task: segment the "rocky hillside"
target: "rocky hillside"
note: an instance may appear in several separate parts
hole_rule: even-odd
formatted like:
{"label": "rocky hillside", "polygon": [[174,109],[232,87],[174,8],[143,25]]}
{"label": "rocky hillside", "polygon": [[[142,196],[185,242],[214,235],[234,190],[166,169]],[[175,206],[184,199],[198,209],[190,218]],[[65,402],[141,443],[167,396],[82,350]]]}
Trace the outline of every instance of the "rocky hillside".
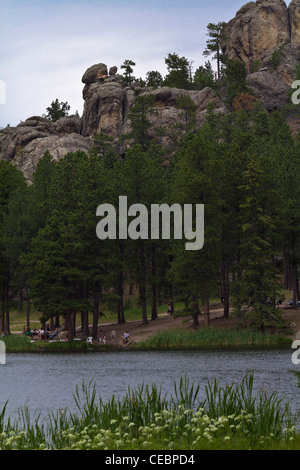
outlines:
{"label": "rocky hillside", "polygon": [[[36,163],[48,149],[55,159],[61,159],[67,152],[79,150],[88,151],[93,142],[93,136],[99,132],[107,133],[117,141],[120,136],[128,132],[130,125],[127,115],[138,94],[153,94],[155,98],[155,113],[151,114],[152,127],[167,126],[180,119],[180,111],[175,103],[182,92],[188,94],[196,105],[199,127],[204,121],[207,105],[214,101],[216,112],[227,113],[226,107],[210,87],[200,91],[189,91],[165,87],[157,89],[143,88],[136,85],[129,87],[125,85],[116,67],[107,68],[105,64],[100,63],[92,66],[84,74],[82,80],[84,84],[83,92],[84,108],[82,117],[74,116],[65,117],[53,123],[42,117],[31,117],[15,127],[8,127],[0,131],[0,159],[10,160],[23,171],[26,177],[30,181]],[[225,40],[222,46],[223,53],[230,58],[243,61],[248,69],[248,85],[253,91],[256,97],[262,101],[269,112],[289,103],[287,94],[295,77],[295,70],[300,57],[300,0],[292,0],[288,8],[283,0],[258,0],[244,5],[226,26]],[[274,52],[277,52],[277,63],[274,62]]]}
{"label": "rocky hillside", "polygon": [[[227,25],[225,31],[225,40],[222,46],[223,53],[229,58],[243,61],[246,65],[249,73],[248,78],[248,84],[258,98],[262,100],[268,110],[280,107],[288,102],[287,92],[295,78],[295,69],[300,57],[300,0],[292,0],[288,7],[283,0],[258,0],[254,2],[250,2],[245,5],[237,12],[235,17]],[[279,53],[280,59],[279,65],[274,65],[274,51]]]}

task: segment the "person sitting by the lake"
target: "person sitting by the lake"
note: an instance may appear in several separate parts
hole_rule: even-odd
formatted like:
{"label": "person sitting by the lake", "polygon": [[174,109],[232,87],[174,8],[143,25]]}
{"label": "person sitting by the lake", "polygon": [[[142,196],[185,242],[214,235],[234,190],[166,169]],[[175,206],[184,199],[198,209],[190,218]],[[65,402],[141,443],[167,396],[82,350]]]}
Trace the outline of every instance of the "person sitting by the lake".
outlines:
{"label": "person sitting by the lake", "polygon": [[103,332],[104,331],[100,330],[99,335],[99,343],[102,344],[103,342]]}
{"label": "person sitting by the lake", "polygon": [[129,341],[130,333],[129,335],[128,331],[125,331],[122,337],[121,336],[123,343],[123,344],[127,344]]}
{"label": "person sitting by the lake", "polygon": [[51,335],[51,332],[50,325],[47,323],[45,327],[45,334],[47,339],[49,339]]}
{"label": "person sitting by the lake", "polygon": [[38,337],[40,340],[44,340],[46,339],[46,335],[44,330],[42,329],[40,329],[38,333]]}
{"label": "person sitting by the lake", "polygon": [[35,328],[31,330],[31,335],[32,337],[37,336],[38,332],[36,328]]}
{"label": "person sitting by the lake", "polygon": [[27,336],[33,337],[32,336],[32,334],[30,328],[27,328],[25,334]]}
{"label": "person sitting by the lake", "polygon": [[58,335],[58,328],[56,328],[55,331],[50,338],[51,340],[57,337]]}
{"label": "person sitting by the lake", "polygon": [[26,329],[24,325],[22,332],[23,337],[26,333]]}

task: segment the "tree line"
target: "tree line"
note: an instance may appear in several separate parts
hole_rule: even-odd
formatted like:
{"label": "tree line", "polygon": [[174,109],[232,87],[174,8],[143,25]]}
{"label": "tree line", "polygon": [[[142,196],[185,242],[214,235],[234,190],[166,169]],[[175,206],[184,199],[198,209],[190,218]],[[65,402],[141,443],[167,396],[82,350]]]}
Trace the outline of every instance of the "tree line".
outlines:
{"label": "tree line", "polygon": [[[33,303],[42,315],[41,320],[57,324],[63,317],[70,339],[74,338],[76,315],[80,315],[83,334],[89,334],[88,315],[93,315],[92,336],[96,337],[99,315],[109,307],[115,311],[118,323],[125,323],[124,288],[129,285],[137,285],[142,322],[147,323],[150,304],[152,320],[156,319],[158,302],[182,301],[185,307],[178,314],[192,316],[195,328],[202,313],[207,327],[210,322],[210,303],[212,298],[224,297],[224,315],[228,317],[230,301],[241,325],[249,325],[262,330],[271,325],[282,325],[280,309],[276,308],[283,286],[293,290],[293,304],[297,307],[299,294],[298,281],[300,222],[300,151],[299,138],[293,138],[283,113],[278,111],[268,114],[259,102],[237,99],[235,108],[225,116],[216,115],[212,104],[208,106],[206,122],[197,130],[195,108],[183,97],[178,103],[184,119],[174,127],[163,131],[173,136],[173,156],[168,165],[163,164],[169,151],[158,143],[158,139],[149,137],[150,115],[153,110],[152,98],[147,95],[139,95],[130,111],[131,133],[125,137],[132,142],[125,154],[118,154],[112,138],[104,134],[97,134],[90,152],[69,153],[58,162],[47,151],[35,168],[31,184],[27,184],[21,172],[12,163],[0,161],[0,330],[10,333],[10,312],[21,300],[27,302],[27,323],[30,324],[30,307]],[[205,241],[203,249],[196,251],[185,251],[185,240],[143,240],[99,240],[96,235],[96,209],[100,204],[109,203],[118,208],[119,195],[127,195],[129,205],[140,203],[150,209],[151,204],[205,204]]]}

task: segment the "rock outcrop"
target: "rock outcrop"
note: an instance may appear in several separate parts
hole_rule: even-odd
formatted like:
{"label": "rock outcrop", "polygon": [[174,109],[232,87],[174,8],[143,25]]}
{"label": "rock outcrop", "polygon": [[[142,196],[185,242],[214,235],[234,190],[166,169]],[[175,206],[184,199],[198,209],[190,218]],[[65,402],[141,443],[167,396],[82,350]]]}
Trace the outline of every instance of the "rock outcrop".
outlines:
{"label": "rock outcrop", "polygon": [[262,101],[268,111],[281,107],[289,103],[288,92],[295,78],[295,70],[300,57],[300,0],[293,0],[288,7],[283,0],[258,0],[254,2],[249,2],[238,11],[233,19],[229,21],[225,27],[222,51],[228,58],[244,62],[248,71],[247,83],[258,99]]}
{"label": "rock outcrop", "polygon": [[250,2],[245,5],[237,12],[235,17],[227,24],[224,33],[225,37],[222,45],[223,53],[228,57],[232,59],[240,59],[246,64],[249,71],[251,65],[257,61],[260,62],[262,54],[269,50],[279,46],[291,43],[290,21],[288,8],[283,0],[258,0],[255,2]]}
{"label": "rock outcrop", "polygon": [[[216,112],[224,114],[228,111],[216,92],[209,88],[199,91],[189,91],[166,87],[156,89],[141,87],[137,84],[127,86],[114,65],[108,69],[107,64],[99,63],[88,68],[82,77],[84,106],[82,117],[74,116],[62,118],[55,123],[41,117],[32,117],[15,127],[8,127],[0,131],[0,159],[6,159],[17,165],[30,181],[35,165],[47,149],[56,160],[64,157],[66,153],[80,150],[88,152],[93,144],[94,134],[102,132],[113,137],[119,151],[125,151],[121,146],[119,137],[130,132],[130,121],[127,115],[138,96],[144,94],[152,94],[155,98],[153,107],[155,112],[148,117],[151,122],[150,135],[154,136],[155,129],[161,127],[167,128],[182,119],[182,112],[178,107],[178,98],[183,94],[188,94],[196,106],[198,120],[197,124],[200,128],[206,116],[208,104],[213,102]],[[222,51],[227,57],[244,62],[248,71],[247,82],[248,86],[269,112],[290,103],[288,93],[295,78],[296,67],[300,59],[300,0],[292,0],[288,8],[283,0],[258,0],[245,4],[225,27],[225,38],[222,44]],[[168,137],[162,136],[162,143],[168,146]],[[298,131],[299,122],[295,129]]]}
{"label": "rock outcrop", "polygon": [[[177,103],[179,96],[184,93],[189,94],[197,108],[199,127],[205,118],[207,105],[214,101],[216,112],[225,113],[226,108],[212,89],[208,88],[201,91],[188,91],[165,87],[155,90],[134,85],[131,87],[127,86],[117,72],[117,67],[112,67],[108,70],[105,64],[100,63],[89,68],[83,76],[82,80],[85,85],[83,90],[84,108],[83,117],[74,116],[64,117],[53,123],[45,118],[37,116],[31,117],[15,127],[8,127],[0,131],[0,160],[5,159],[12,162],[23,171],[28,181],[31,180],[35,166],[47,149],[57,161],[69,152],[81,151],[88,152],[93,144],[94,135],[101,132],[110,135],[115,139],[116,145],[119,145],[119,137],[130,132],[130,122],[128,118],[128,112],[139,94],[146,93],[155,95],[155,112],[151,117],[152,125],[152,137],[156,127],[166,127],[181,119]],[[166,143],[166,137],[162,137],[162,143]]]}
{"label": "rock outcrop", "polygon": [[27,180],[30,181],[35,167],[39,159],[42,157],[46,150],[49,150],[54,159],[58,160],[63,157],[69,152],[74,152],[79,150],[88,151],[91,145],[91,139],[80,135],[81,120],[76,115],[59,119],[56,123],[52,123],[48,119],[37,116],[31,117],[26,120],[15,127],[8,127],[0,131],[0,160],[7,160],[13,162],[24,174]]}
{"label": "rock outcrop", "polygon": [[150,94],[155,97],[154,108],[154,112],[149,117],[153,130],[157,127],[166,127],[180,119],[180,110],[177,105],[178,98],[183,94],[188,94],[196,105],[199,125],[203,122],[207,106],[210,102],[214,103],[216,111],[222,113],[226,112],[226,108],[213,90],[209,88],[199,91],[192,91],[182,90],[175,88],[164,87],[154,90],[150,88],[137,86],[129,87],[125,85],[120,76],[114,75],[106,79],[101,80],[97,79],[92,83],[87,84],[84,88],[83,93],[83,97],[85,102],[82,120],[82,127],[81,132],[83,136],[90,136],[96,133],[102,132],[110,135],[116,139],[130,131],[130,124],[127,116],[131,107],[139,95]]}

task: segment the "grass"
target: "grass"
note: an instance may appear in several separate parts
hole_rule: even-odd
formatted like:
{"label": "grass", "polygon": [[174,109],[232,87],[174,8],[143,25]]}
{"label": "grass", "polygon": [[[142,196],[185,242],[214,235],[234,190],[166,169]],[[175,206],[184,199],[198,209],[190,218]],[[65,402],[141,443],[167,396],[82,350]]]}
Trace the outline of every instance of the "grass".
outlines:
{"label": "grass", "polygon": [[29,338],[25,336],[15,335],[11,335],[6,337],[2,337],[0,341],[4,341],[6,348],[6,352],[27,352],[52,351],[78,351],[85,350],[90,346],[84,341],[56,342],[42,341],[42,340],[31,343]]}
{"label": "grass", "polygon": [[138,343],[137,348],[156,349],[197,348],[208,347],[248,346],[261,346],[280,345],[291,344],[291,340],[283,335],[272,335],[267,333],[263,333],[249,329],[242,330],[234,328],[218,328],[210,327],[208,328],[195,330],[173,329],[166,331],[160,331],[145,341]]}
{"label": "grass", "polygon": [[217,380],[207,382],[203,401],[199,399],[200,384],[190,384],[187,376],[181,378],[178,383],[174,383],[174,392],[170,396],[162,394],[156,383],[149,386],[142,385],[135,390],[129,388],[127,394],[121,399],[114,396],[106,403],[96,396],[94,381],[76,388],[74,399],[77,406],[77,412],[62,410],[51,412],[41,420],[38,414],[34,420],[26,407],[19,412],[19,420],[13,422],[5,417],[6,404],[0,412],[0,450],[42,449],[59,450],[63,449],[82,450],[149,450],[256,449],[298,449],[300,442],[300,436],[296,429],[299,415],[292,416],[288,402],[284,402],[275,392],[269,396],[262,389],[254,394],[254,375],[248,372],[239,385],[227,385],[220,387]]}
{"label": "grass", "polygon": [[[142,319],[141,308],[138,304],[137,299],[133,299],[129,302],[127,302],[127,306],[124,313],[126,321],[137,321]],[[10,320],[11,332],[20,332],[26,324],[25,314],[17,310],[12,310],[10,313]],[[99,322],[104,325],[107,323],[112,323],[117,321],[117,313],[108,306],[106,308],[104,305],[102,309],[105,315],[105,316],[100,317]],[[30,318],[31,328],[36,327],[38,330],[41,326],[41,323],[39,319],[41,316],[41,312],[37,311],[33,306],[31,310]],[[167,306],[168,305],[164,304],[157,307],[158,314],[163,313],[167,311]],[[148,317],[149,321],[151,318],[151,305],[147,306]],[[175,308],[182,308],[183,304],[177,303]],[[92,314],[89,314],[89,323],[92,324]],[[80,318],[80,314],[77,317],[77,325]]]}

